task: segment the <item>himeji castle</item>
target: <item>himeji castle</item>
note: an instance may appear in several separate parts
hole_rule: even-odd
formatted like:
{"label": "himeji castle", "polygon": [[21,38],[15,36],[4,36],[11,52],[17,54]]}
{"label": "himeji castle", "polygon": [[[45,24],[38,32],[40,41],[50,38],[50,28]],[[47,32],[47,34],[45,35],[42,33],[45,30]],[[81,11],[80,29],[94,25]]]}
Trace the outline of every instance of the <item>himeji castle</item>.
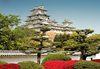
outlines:
{"label": "himeji castle", "polygon": [[70,21],[64,20],[64,22],[60,23],[59,23],[53,19],[52,18],[51,20],[49,15],[47,15],[47,11],[42,4],[41,6],[37,6],[32,10],[30,11],[32,12],[30,16],[28,16],[28,19],[26,21],[26,25],[25,26],[29,28],[32,28],[36,30],[40,30],[40,28],[44,26],[48,26],[51,30],[56,31],[71,31],[75,28],[73,27],[71,27],[72,22]]}
{"label": "himeji castle", "polygon": [[53,40],[55,35],[59,33],[68,33],[68,34],[73,32],[73,31],[75,28],[71,26],[72,22],[65,19],[62,23],[58,23],[58,22],[54,20],[56,19],[51,19],[49,15],[47,15],[47,11],[44,7],[43,5],[39,5],[41,6],[36,6],[35,8],[31,10],[31,15],[29,16],[28,17],[26,21],[26,24],[24,26],[28,28],[31,28],[37,31],[40,31],[40,27],[41,29],[42,27],[46,26],[51,29],[49,30],[51,31],[47,32],[47,34],[51,40]]}

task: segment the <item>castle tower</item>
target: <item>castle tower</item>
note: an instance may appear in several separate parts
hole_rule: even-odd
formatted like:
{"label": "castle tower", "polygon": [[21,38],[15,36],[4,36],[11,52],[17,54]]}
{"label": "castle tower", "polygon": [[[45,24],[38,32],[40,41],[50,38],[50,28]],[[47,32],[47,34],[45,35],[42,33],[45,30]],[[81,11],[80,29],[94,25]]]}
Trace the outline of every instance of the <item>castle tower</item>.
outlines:
{"label": "castle tower", "polygon": [[32,10],[31,11],[31,15],[27,17],[29,18],[25,21],[27,22],[26,25],[23,25],[28,28],[32,28],[32,29],[40,31],[40,29],[44,26],[48,26],[51,30],[52,31],[62,32],[66,32],[67,31],[68,32],[73,30],[75,28],[70,26],[72,23],[71,21],[66,20],[65,19],[63,23],[59,23],[53,19],[52,18],[51,20],[49,15],[47,15],[47,11],[44,7],[43,5],[39,5],[41,6],[37,6]]}
{"label": "castle tower", "polygon": [[51,40],[53,40],[56,34],[60,34],[64,33],[71,34],[73,31],[74,27],[70,26],[72,23],[71,21],[64,20],[64,22],[63,23],[59,23],[55,20],[54,19],[50,19],[50,17],[51,16],[47,15],[47,10],[43,7],[45,6],[41,5],[36,7],[32,10],[31,11],[31,15],[27,17],[29,18],[26,20],[26,23],[23,27],[31,28],[35,30],[36,31],[40,31],[41,28],[45,26],[49,27],[50,29],[50,31],[47,31],[46,34],[47,35],[49,36]]}
{"label": "castle tower", "polygon": [[48,23],[49,19],[49,16],[47,14],[47,10],[45,10],[44,6],[40,5],[42,6],[39,6],[35,7],[32,11],[31,9],[32,14],[30,16],[29,15],[27,20],[26,23],[27,21],[27,26],[28,28],[32,28],[36,30],[41,30],[39,29],[45,25],[46,25],[50,24]]}

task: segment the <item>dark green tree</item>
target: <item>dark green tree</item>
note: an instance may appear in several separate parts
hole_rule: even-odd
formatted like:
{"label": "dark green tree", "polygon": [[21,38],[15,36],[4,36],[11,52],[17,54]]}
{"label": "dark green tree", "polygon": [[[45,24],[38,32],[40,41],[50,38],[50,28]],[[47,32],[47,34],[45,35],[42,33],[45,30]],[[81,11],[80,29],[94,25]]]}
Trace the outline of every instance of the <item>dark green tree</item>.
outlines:
{"label": "dark green tree", "polygon": [[70,35],[68,34],[64,34],[66,33],[62,34],[57,34],[54,39],[53,45],[57,51],[58,48],[58,50],[61,49],[59,50],[63,49],[65,41],[70,39]]}
{"label": "dark green tree", "polygon": [[38,32],[37,31],[36,36],[34,36],[32,40],[34,40],[40,43],[38,44],[37,49],[38,50],[37,53],[37,62],[40,63],[41,57],[41,52],[42,48],[44,48],[43,42],[48,40],[48,38],[45,34],[46,32],[50,30],[47,26],[42,26],[44,27],[40,28],[40,32]]}
{"label": "dark green tree", "polygon": [[92,55],[92,54],[96,54],[96,53],[100,52],[100,34],[95,34],[93,35],[92,35],[86,38],[86,42],[89,44],[89,48],[88,53]]}
{"label": "dark green tree", "polygon": [[[98,42],[100,42],[99,38],[96,37],[95,38],[93,38],[94,36],[89,36],[89,34],[91,34],[94,31],[89,29],[85,29],[85,30],[76,30],[76,33],[73,34],[72,33],[70,38],[71,38],[71,40],[74,40],[72,44],[68,42],[69,40],[66,42],[66,47],[67,47],[67,49],[73,49],[73,50],[76,50],[81,52],[81,56],[80,56],[80,59],[82,59],[82,60],[86,60],[86,58],[87,56],[90,56],[97,53],[98,50],[96,48],[98,46],[96,44],[98,44]],[[68,44],[70,44],[69,47]],[[93,38],[93,39],[92,38]],[[94,41],[94,42],[93,42]]]}
{"label": "dark green tree", "polygon": [[65,41],[64,44],[63,48],[65,49],[63,50],[73,51],[77,49],[78,47],[78,43],[80,42],[75,41],[75,40],[70,38],[70,39]]}
{"label": "dark green tree", "polygon": [[86,60],[86,58],[88,55],[87,50],[88,52],[89,46],[89,45],[86,41],[87,36],[95,31],[89,29],[85,29],[83,30],[76,30],[76,33],[79,35],[75,40],[79,42],[78,47],[79,45],[79,50],[81,53],[80,59],[85,60]]}
{"label": "dark green tree", "polygon": [[81,53],[80,59],[85,60],[86,60],[86,57],[89,56],[90,56],[97,53],[100,49],[100,35],[98,34],[89,36],[91,35],[88,35],[93,33],[93,30],[87,29],[83,29],[85,30],[77,30],[72,34],[68,35],[68,36],[63,38],[61,35],[57,35],[54,40],[54,41],[56,44],[55,43],[56,47],[56,50],[58,46],[60,49],[65,49],[63,50],[70,51],[68,50],[73,51],[80,51]]}

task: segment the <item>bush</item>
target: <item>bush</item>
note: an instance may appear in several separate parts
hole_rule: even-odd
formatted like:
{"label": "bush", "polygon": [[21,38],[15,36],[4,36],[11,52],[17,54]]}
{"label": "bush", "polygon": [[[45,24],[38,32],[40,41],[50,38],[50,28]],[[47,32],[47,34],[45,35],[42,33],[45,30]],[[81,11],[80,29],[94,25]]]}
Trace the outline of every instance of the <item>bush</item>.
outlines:
{"label": "bush", "polygon": [[74,69],[75,62],[76,64],[78,62],[78,60],[70,60],[66,62],[65,63],[65,69]]}
{"label": "bush", "polygon": [[2,65],[0,63],[0,69],[2,68]]}
{"label": "bush", "polygon": [[66,56],[62,54],[50,54],[48,55],[47,56],[47,57],[43,59],[42,64],[48,61],[49,60],[60,60],[67,61],[72,59],[68,56]]}
{"label": "bush", "polygon": [[8,63],[4,61],[0,61],[0,64],[6,64]]}
{"label": "bush", "polygon": [[98,63],[90,61],[80,61],[78,62],[74,65],[74,69],[100,69],[100,63]]}
{"label": "bush", "polygon": [[43,64],[43,65],[45,69],[65,69],[65,61],[59,60],[50,60],[46,62]]}
{"label": "bush", "polygon": [[100,63],[100,59],[94,59],[91,61],[98,62]]}
{"label": "bush", "polygon": [[37,63],[30,61],[25,61],[23,62],[19,62],[18,64],[20,65],[20,69],[43,69],[43,67]]}
{"label": "bush", "polygon": [[74,69],[74,64],[79,61],[75,60],[70,60],[66,62],[61,60],[50,60],[46,62],[43,64],[43,65],[45,69]]}
{"label": "bush", "polygon": [[8,63],[4,61],[0,61],[0,69],[2,69],[2,65],[5,64],[6,64]]}
{"label": "bush", "polygon": [[1,67],[1,69],[20,69],[19,65],[17,64],[3,64]]}

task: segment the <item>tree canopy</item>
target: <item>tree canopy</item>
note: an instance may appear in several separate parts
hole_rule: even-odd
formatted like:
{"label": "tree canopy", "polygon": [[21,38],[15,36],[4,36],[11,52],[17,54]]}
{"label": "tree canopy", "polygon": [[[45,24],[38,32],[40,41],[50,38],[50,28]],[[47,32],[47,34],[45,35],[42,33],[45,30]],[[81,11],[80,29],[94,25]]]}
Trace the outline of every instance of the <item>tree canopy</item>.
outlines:
{"label": "tree canopy", "polygon": [[20,20],[18,16],[12,15],[6,15],[0,14],[0,49],[4,49],[7,50],[12,49],[16,49],[14,48],[17,43],[15,36],[15,35],[12,30],[12,27],[17,26],[20,22]]}
{"label": "tree canopy", "polygon": [[[99,52],[100,48],[100,34],[90,35],[88,34],[90,34],[94,31],[89,29],[85,29],[83,30],[76,30],[76,32],[73,32],[75,33],[68,35],[70,34],[66,35],[64,34],[56,35],[54,41],[55,42],[57,43],[54,45],[59,45],[56,47],[62,48],[67,51],[70,51],[68,50],[73,51],[80,51],[81,53],[81,58],[84,59],[83,55],[84,57],[84,55],[87,56],[95,54],[98,52]],[[65,38],[62,37],[63,35],[64,37]]]}

